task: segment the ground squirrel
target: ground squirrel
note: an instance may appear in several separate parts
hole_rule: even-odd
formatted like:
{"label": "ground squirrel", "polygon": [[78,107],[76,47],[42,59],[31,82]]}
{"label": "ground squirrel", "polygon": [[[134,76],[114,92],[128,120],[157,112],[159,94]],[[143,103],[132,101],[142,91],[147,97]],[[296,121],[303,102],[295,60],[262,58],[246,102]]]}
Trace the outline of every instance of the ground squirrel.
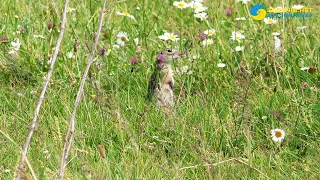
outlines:
{"label": "ground squirrel", "polygon": [[167,49],[160,52],[156,59],[156,63],[155,69],[149,81],[147,98],[152,101],[153,97],[156,97],[156,104],[161,107],[164,107],[169,108],[174,106],[174,102],[173,97],[174,99],[173,88],[174,84],[173,71],[170,63],[175,59],[179,58],[181,55],[178,50],[172,49]]}

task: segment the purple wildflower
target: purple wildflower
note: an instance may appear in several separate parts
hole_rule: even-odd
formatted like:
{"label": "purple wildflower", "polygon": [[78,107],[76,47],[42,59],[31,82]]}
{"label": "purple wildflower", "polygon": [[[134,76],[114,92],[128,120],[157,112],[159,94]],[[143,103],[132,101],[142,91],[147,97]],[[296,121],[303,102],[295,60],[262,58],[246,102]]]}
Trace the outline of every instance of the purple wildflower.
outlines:
{"label": "purple wildflower", "polygon": [[201,29],[199,29],[199,36],[201,40],[205,40],[206,39],[206,35],[203,33]]}
{"label": "purple wildflower", "polygon": [[0,41],[1,42],[5,42],[9,40],[7,36],[3,36]]}
{"label": "purple wildflower", "polygon": [[309,87],[307,83],[306,82],[302,82],[301,88],[303,89],[307,89]]}
{"label": "purple wildflower", "polygon": [[232,11],[231,8],[227,8],[225,13],[227,16],[231,15]]}
{"label": "purple wildflower", "polygon": [[157,60],[157,64],[160,69],[162,67],[165,60],[165,57],[161,54],[159,54],[156,59]]}
{"label": "purple wildflower", "polygon": [[104,48],[100,48],[100,55],[105,56],[106,54],[106,50]]}
{"label": "purple wildflower", "polygon": [[183,54],[187,56],[188,54],[187,50],[185,50],[184,49]]}
{"label": "purple wildflower", "polygon": [[52,30],[54,26],[52,21],[49,21],[48,23],[48,27],[49,31],[51,28]]}
{"label": "purple wildflower", "polygon": [[141,62],[136,58],[132,58],[130,62],[132,63],[130,64],[135,64]]}

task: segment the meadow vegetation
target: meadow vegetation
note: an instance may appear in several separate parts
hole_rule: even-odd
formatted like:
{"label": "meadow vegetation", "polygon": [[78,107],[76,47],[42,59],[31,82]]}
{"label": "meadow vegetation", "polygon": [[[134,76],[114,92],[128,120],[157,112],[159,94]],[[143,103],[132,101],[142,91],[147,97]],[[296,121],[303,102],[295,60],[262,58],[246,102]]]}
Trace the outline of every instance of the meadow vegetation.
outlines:
{"label": "meadow vegetation", "polygon": [[[108,8],[93,65],[90,70],[83,98],[76,114],[75,142],[72,147],[65,178],[70,179],[294,179],[320,179],[320,103],[319,99],[320,77],[320,29],[319,0],[293,0],[275,1],[263,0],[251,2],[230,0],[223,1],[209,0],[202,2],[205,14],[194,16],[195,10],[191,8],[183,8],[171,0],[120,0],[108,2]],[[11,179],[15,177],[20,158],[20,150],[25,142],[60,30],[60,21],[64,2],[60,0],[53,3],[48,0],[33,1],[17,0],[2,0],[0,6],[0,91],[0,179]],[[65,34],[40,114],[27,157],[38,179],[56,179],[60,164],[64,137],[66,133],[69,118],[98,25],[102,4],[101,0],[70,1]],[[155,56],[165,48],[175,48],[185,53],[183,57],[172,64],[175,71],[175,107],[169,112],[164,111],[145,99],[149,79],[154,69]],[[250,8],[256,3],[269,7],[301,5],[313,8],[312,18],[293,18],[279,19],[275,22],[253,20],[250,16]],[[279,140],[271,136],[271,132],[278,128],[286,135]],[[105,159],[99,152],[98,146],[105,149]],[[26,165],[26,174],[31,177],[30,171]]]}

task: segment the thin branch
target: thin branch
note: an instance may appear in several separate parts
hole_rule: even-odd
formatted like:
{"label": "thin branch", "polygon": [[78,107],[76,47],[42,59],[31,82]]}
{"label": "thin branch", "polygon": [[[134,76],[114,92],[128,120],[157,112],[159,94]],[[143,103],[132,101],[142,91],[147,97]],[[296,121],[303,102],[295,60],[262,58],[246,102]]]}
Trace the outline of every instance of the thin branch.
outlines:
{"label": "thin branch", "polygon": [[235,160],[235,158],[230,158],[232,159],[225,160],[217,163],[207,164],[200,164],[192,166],[184,167],[183,167],[179,169],[180,171],[185,169],[196,168],[200,166],[202,167],[211,166],[216,166],[223,163]]}
{"label": "thin branch", "polygon": [[61,159],[61,163],[59,173],[59,179],[63,179],[64,177],[67,161],[70,151],[72,145],[74,140],[75,124],[75,117],[78,106],[81,100],[82,96],[84,92],[84,87],[88,74],[90,67],[94,60],[94,56],[96,52],[96,48],[98,43],[99,38],[102,27],[104,16],[106,12],[105,8],[106,4],[106,0],[104,0],[103,9],[102,7],[101,16],[99,22],[98,30],[96,35],[95,38],[94,45],[93,43],[91,54],[87,63],[87,65],[82,77],[81,83],[78,91],[76,99],[74,105],[73,111],[71,114],[69,121],[67,133],[64,139],[64,145]]}
{"label": "thin branch", "polygon": [[60,33],[56,44],[54,53],[52,58],[50,67],[45,80],[40,96],[38,103],[35,110],[33,119],[30,130],[23,148],[19,165],[17,172],[16,180],[20,180],[21,178],[21,172],[23,171],[24,163],[28,149],[37,121],[40,111],[40,109],[44,99],[46,90],[49,83],[51,77],[53,73],[54,67],[59,50],[63,37],[66,23],[67,19],[66,17],[69,0],[65,0],[65,2],[63,12],[63,16],[61,24]]}
{"label": "thin branch", "polygon": [[[22,152],[22,150],[20,146],[13,140],[11,138],[9,135],[0,130],[0,133],[4,135],[2,136],[4,136],[10,141]],[[37,180],[37,178],[33,169],[27,157],[25,157],[25,160],[31,173],[34,180]]]}
{"label": "thin branch", "polygon": [[200,164],[192,166],[183,167],[178,170],[182,171],[181,170],[194,168],[201,167],[216,166],[220,164],[226,163],[227,162],[234,161],[248,166],[249,168],[254,170],[268,179],[271,179],[268,176],[263,173],[258,169],[245,162],[242,160],[236,158],[233,158],[226,160],[215,163],[207,164]]}

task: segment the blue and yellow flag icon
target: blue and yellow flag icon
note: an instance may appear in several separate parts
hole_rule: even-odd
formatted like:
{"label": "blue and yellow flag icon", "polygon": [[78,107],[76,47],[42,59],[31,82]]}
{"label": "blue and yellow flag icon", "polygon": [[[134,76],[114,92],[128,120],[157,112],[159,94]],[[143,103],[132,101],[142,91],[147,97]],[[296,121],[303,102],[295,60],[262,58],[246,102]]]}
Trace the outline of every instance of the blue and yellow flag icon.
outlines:
{"label": "blue and yellow flag icon", "polygon": [[266,8],[263,5],[257,4],[253,6],[250,10],[251,17],[255,20],[261,20],[265,18],[267,14]]}

